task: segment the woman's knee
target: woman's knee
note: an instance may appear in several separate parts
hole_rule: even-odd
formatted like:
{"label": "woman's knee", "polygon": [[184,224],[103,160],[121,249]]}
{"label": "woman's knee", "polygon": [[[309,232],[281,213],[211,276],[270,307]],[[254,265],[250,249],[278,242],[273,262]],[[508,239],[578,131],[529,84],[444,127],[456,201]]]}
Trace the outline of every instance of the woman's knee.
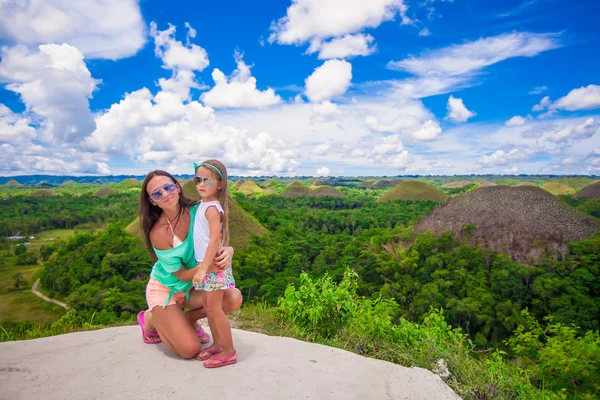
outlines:
{"label": "woman's knee", "polygon": [[193,358],[200,353],[201,349],[200,340],[194,340],[185,341],[174,346],[175,351],[180,357],[185,359],[189,359]]}
{"label": "woman's knee", "polygon": [[238,288],[227,289],[228,294],[225,297],[223,304],[223,308],[226,313],[234,312],[240,308],[242,304],[243,300],[242,294]]}

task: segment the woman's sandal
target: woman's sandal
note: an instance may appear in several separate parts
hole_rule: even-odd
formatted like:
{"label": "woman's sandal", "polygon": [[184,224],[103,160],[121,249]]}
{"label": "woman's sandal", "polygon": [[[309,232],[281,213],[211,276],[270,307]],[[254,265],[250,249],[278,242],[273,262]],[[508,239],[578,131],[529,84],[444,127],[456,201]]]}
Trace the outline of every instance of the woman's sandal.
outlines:
{"label": "woman's sandal", "polygon": [[[223,357],[217,357],[217,355],[213,355],[207,360],[203,364],[205,368],[217,368],[237,363],[236,351],[234,350],[232,353]],[[218,363],[214,363],[210,361],[218,361]]]}
{"label": "woman's sandal", "polygon": [[224,347],[220,346],[214,349],[206,349],[200,352],[196,357],[197,360],[202,361],[208,360],[210,358],[215,354],[222,352],[223,348]]}
{"label": "woman's sandal", "polygon": [[[140,326],[142,330],[142,335],[143,341],[147,344],[157,344],[162,342],[157,332],[151,332],[146,330],[144,321],[144,317],[145,311],[140,311],[137,316],[137,321]],[[157,338],[153,340],[147,338],[148,337]]]}

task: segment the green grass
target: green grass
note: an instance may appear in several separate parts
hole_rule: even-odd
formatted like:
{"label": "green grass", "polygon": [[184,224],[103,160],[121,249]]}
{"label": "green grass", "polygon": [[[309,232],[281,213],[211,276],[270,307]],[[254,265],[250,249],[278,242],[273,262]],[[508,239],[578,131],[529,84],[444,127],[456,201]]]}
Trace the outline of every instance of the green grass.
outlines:
{"label": "green grass", "polygon": [[78,231],[75,229],[54,229],[38,233],[34,235],[35,239],[30,241],[31,245],[31,249],[36,249],[44,245],[51,244],[59,240],[63,240],[68,238],[74,235]]}
{"label": "green grass", "polygon": [[28,321],[42,324],[54,322],[67,311],[61,307],[52,303],[45,301],[28,291],[20,291],[4,294],[0,294],[0,320],[7,320],[15,322],[21,322]]}
{"label": "green grass", "polygon": [[8,293],[10,289],[14,290],[13,281],[13,277],[15,274],[20,272],[28,283],[28,286],[24,289],[30,289],[32,284],[31,277],[42,267],[39,265],[13,266],[5,266],[0,267],[0,293]]}

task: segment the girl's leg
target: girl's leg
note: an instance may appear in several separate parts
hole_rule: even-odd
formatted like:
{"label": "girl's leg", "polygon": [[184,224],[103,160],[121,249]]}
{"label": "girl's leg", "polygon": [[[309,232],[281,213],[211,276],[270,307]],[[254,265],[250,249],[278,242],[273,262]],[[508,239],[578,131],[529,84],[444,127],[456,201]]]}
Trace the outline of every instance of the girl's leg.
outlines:
{"label": "girl's leg", "polygon": [[[211,353],[222,345],[220,338],[220,333],[217,325],[215,324],[214,313],[212,313],[206,308],[206,304],[208,304],[209,300],[207,300],[211,293],[215,292],[202,291],[203,295],[205,307],[206,315],[207,313],[207,318],[210,329],[213,336],[213,344],[205,350]],[[216,302],[211,302],[211,306],[216,306]]]}
{"label": "girl's leg", "polygon": [[[190,301],[183,301],[183,307],[191,309],[185,313],[191,324],[195,329],[196,320],[206,318],[206,311],[204,307],[203,291],[196,290],[192,290],[190,294]],[[243,300],[241,292],[236,288],[235,288],[225,290],[222,303],[223,309],[225,313],[234,312],[240,308]]]}
{"label": "girl's leg", "polygon": [[[218,290],[220,291],[206,292],[205,299],[205,307],[209,320],[214,322],[211,326],[211,332],[218,332],[219,345],[223,347],[223,351],[216,356],[219,357],[228,356],[234,352],[231,329],[229,322],[223,308],[223,299],[227,290]],[[220,361],[214,360],[207,360],[206,363],[211,364],[216,364]]]}
{"label": "girl's leg", "polygon": [[161,306],[157,306],[152,309],[152,319],[154,326],[157,330],[164,344],[181,357],[187,359],[195,357],[200,351],[201,344],[196,332],[192,327],[188,319],[179,305],[173,304],[163,309]]}

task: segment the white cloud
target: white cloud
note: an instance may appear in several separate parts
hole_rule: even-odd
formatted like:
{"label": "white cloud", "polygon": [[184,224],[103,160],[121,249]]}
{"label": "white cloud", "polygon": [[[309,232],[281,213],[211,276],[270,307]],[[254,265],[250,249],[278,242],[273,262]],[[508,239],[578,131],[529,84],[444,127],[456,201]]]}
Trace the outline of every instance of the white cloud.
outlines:
{"label": "white cloud", "polygon": [[357,34],[353,35],[346,35],[342,37],[335,38],[327,42],[322,42],[318,39],[313,40],[307,52],[309,54],[319,51],[318,59],[325,59],[344,58],[358,56],[367,56],[374,53],[377,49],[376,45],[372,45],[374,39],[371,35],[365,34]]}
{"label": "white cloud", "polygon": [[28,141],[36,137],[36,133],[34,128],[30,126],[31,122],[28,118],[15,114],[7,107],[3,104],[0,104],[0,143],[14,144],[14,145]]}
{"label": "white cloud", "polygon": [[587,86],[572,90],[565,96],[555,101],[551,106],[552,109],[563,109],[571,111],[584,110],[589,110],[597,108],[600,108],[600,86],[591,84]]}
{"label": "white cloud", "polygon": [[324,62],[324,64],[316,68],[312,74],[305,80],[306,90],[306,95],[311,102],[320,102],[331,99],[332,97],[342,95],[347,91],[350,85],[352,77],[352,66],[348,61],[334,59]]}
{"label": "white cloud", "polygon": [[88,135],[95,127],[94,121],[88,101],[96,87],[101,82],[92,77],[83,59],[83,54],[77,49],[69,45],[48,44],[39,46],[39,51],[31,51],[24,46],[1,47],[0,82],[7,83],[6,89],[18,93],[30,114],[40,126],[41,139],[47,141],[56,140],[70,142]]}
{"label": "white cloud", "polygon": [[600,147],[598,147],[594,149],[593,154],[596,155],[600,156]]}
{"label": "white cloud", "polygon": [[525,124],[526,123],[526,119],[520,116],[513,116],[513,117],[506,121],[505,124],[507,126],[520,126]]}
{"label": "white cloud", "polygon": [[482,155],[478,161],[478,165],[481,167],[496,166],[503,166],[508,165],[508,160],[516,160],[525,158],[525,155],[521,153],[519,149],[513,149],[513,150],[506,152],[503,150],[496,150],[493,154],[489,155]]}
{"label": "white cloud", "polygon": [[318,176],[329,176],[330,172],[330,169],[326,167],[322,167],[316,170],[317,177]]}
{"label": "white cloud", "polygon": [[372,154],[380,155],[384,155],[395,154],[403,152],[405,149],[400,136],[396,134],[397,135],[392,135],[382,138],[371,150]]}
{"label": "white cloud", "polygon": [[[381,106],[378,115],[367,115],[364,122],[367,127],[373,132],[390,133],[399,133],[410,139],[418,141],[425,141],[437,139],[442,131],[439,122],[435,121],[432,113],[426,109],[422,102],[418,100],[405,99],[398,102],[391,107],[385,107]],[[383,120],[390,120],[390,115],[394,116],[390,123],[380,122]]]}
{"label": "white cloud", "polygon": [[545,110],[551,103],[550,97],[548,96],[544,96],[546,97],[543,97],[539,104],[534,105],[531,111],[538,112]]}
{"label": "white cloud", "polygon": [[315,114],[325,117],[332,117],[341,115],[341,112],[336,104],[331,102],[327,100],[321,103],[313,104],[312,109]]}
{"label": "white cloud", "polygon": [[559,47],[558,41],[551,34],[515,33],[485,38],[459,45],[454,45],[426,53],[420,57],[411,57],[402,61],[390,62],[387,66],[392,69],[404,70],[419,76],[454,76],[468,74],[506,59],[520,56],[531,57],[545,51]]}
{"label": "white cloud", "polygon": [[300,44],[305,43],[315,38],[320,39],[325,39],[359,32],[365,28],[375,28],[383,22],[394,19],[396,15],[400,14],[402,23],[407,24],[411,22],[406,15],[407,7],[402,0],[373,0],[369,1],[359,0],[293,0],[292,5],[288,7],[286,16],[279,19],[271,24],[269,41],[281,44]]}
{"label": "white cloud", "polygon": [[0,2],[0,36],[11,39],[18,44],[34,45],[48,43],[64,43],[74,46],[88,58],[103,58],[115,60],[133,55],[144,46],[146,38],[145,26],[137,0],[80,0],[76,1],[54,0],[38,0],[16,1],[6,0]]}
{"label": "white cloud", "polygon": [[580,164],[582,162],[582,158],[580,157],[567,157],[562,160],[561,163],[563,165],[571,166]]}
{"label": "white cloud", "polygon": [[218,69],[214,69],[212,75],[215,85],[211,90],[202,94],[201,99],[205,104],[213,107],[248,108],[258,108],[267,107],[278,104],[282,101],[280,96],[276,95],[272,88],[268,88],[264,91],[258,90],[256,85],[257,81],[251,74],[250,67],[244,63],[242,54],[236,52],[234,57],[237,64],[237,69],[233,71],[232,75],[228,78]]}
{"label": "white cloud", "polygon": [[197,45],[189,43],[189,39],[196,36],[196,32],[187,22],[185,25],[188,30],[186,45],[175,39],[176,26],[169,24],[169,28],[163,31],[159,31],[155,22],[150,22],[150,36],[154,39],[156,56],[162,59],[163,63],[163,68],[172,70],[178,68],[201,71],[209,65],[209,61],[207,53],[203,48]]}
{"label": "white cloud", "polygon": [[575,123],[565,124],[551,134],[548,139],[550,142],[558,143],[584,139],[595,135],[600,127],[600,121],[596,120],[593,118],[588,118],[583,124]]}
{"label": "white cloud", "polygon": [[455,98],[451,95],[448,100],[447,105],[448,114],[446,118],[454,122],[459,123],[466,122],[470,118],[474,117],[477,114],[467,109],[463,102],[462,98]]}
{"label": "white cloud", "polygon": [[328,153],[330,149],[330,145],[328,143],[324,143],[317,146],[316,146],[312,152],[313,155],[320,156],[326,156]]}
{"label": "white cloud", "polygon": [[513,167],[505,168],[504,171],[505,174],[509,174],[514,175],[519,174],[520,170],[518,167],[514,166]]}
{"label": "white cloud", "polygon": [[431,34],[431,33],[427,27],[425,27],[419,31],[419,36],[423,37],[432,35]]}
{"label": "white cloud", "polygon": [[528,92],[528,94],[533,95],[540,94],[548,90],[548,87],[545,85],[541,86],[539,86],[534,88]]}
{"label": "white cloud", "polygon": [[[183,98],[168,85],[163,85],[161,90],[154,95],[146,88],[129,93],[118,103],[111,106],[106,112],[99,114],[96,120],[97,128],[85,141],[84,146],[87,150],[128,157],[141,163],[154,165],[170,161],[169,168],[178,173],[186,172],[191,162],[206,158],[220,158],[231,171],[242,171],[246,174],[262,174],[293,173],[299,162],[300,153],[295,145],[274,137],[264,131],[251,135],[245,130],[218,123],[213,109],[198,102]],[[178,91],[182,91],[182,86],[174,86]]]}

